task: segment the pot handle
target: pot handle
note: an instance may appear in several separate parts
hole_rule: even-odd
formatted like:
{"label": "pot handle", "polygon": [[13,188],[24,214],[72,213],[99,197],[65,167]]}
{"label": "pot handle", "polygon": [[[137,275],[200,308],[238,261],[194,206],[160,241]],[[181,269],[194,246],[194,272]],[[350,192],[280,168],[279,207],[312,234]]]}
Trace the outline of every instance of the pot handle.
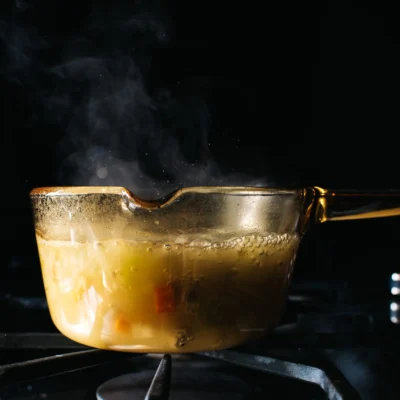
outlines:
{"label": "pot handle", "polygon": [[377,218],[385,217],[400,216],[400,191],[389,191],[385,192],[379,191],[353,191],[331,190],[318,187],[314,187],[316,204],[315,218],[316,222],[321,223],[329,221],[336,221],[362,219]]}

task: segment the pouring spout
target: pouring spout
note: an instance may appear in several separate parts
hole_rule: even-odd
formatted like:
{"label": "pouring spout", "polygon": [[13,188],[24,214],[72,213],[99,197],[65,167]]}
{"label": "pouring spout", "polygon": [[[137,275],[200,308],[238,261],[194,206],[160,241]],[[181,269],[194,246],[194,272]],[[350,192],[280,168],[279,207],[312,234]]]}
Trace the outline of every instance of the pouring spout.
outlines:
{"label": "pouring spout", "polygon": [[142,208],[150,210],[158,209],[164,206],[173,200],[173,198],[177,196],[177,192],[172,193],[159,199],[151,200],[145,200],[135,195],[126,188],[122,188],[120,193],[125,204],[128,209],[132,211],[136,210],[138,208]]}
{"label": "pouring spout", "polygon": [[400,215],[400,191],[347,191],[326,189],[319,187],[314,187],[315,199],[315,222],[322,223],[329,221],[335,221],[391,217]]}
{"label": "pouring spout", "polygon": [[64,196],[107,195],[116,195],[121,196],[126,206],[131,210],[139,208],[152,209],[157,209],[171,202],[174,198],[178,196],[180,191],[173,192],[162,198],[154,200],[145,200],[135,195],[129,190],[123,187],[117,186],[67,186],[63,187],[42,187],[33,189],[30,193],[30,197],[43,196],[51,197]]}

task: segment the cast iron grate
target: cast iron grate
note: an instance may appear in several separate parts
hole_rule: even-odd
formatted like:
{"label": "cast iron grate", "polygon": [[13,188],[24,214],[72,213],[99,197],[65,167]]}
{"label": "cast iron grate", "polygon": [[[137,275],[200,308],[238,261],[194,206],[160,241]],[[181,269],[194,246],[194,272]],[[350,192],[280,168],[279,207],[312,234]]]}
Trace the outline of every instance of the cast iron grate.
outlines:
{"label": "cast iron grate", "polygon": [[[356,400],[361,399],[356,391],[333,365],[323,369],[308,365],[286,361],[269,357],[227,350],[222,351],[198,353],[198,356],[209,358],[246,368],[300,381],[319,386],[325,393],[328,400]],[[143,355],[128,353],[112,352],[100,350],[86,350],[4,365],[0,367],[0,385],[5,386],[79,370],[115,361],[138,357]],[[161,360],[145,396],[144,400],[168,400],[170,395],[170,388],[172,364],[172,359],[170,355],[164,355]],[[114,398],[124,398],[119,385],[113,389],[113,383],[120,378],[117,377],[106,382],[99,387],[96,394],[98,400],[103,400],[114,396],[104,396],[104,393],[112,394],[114,389],[120,391]],[[130,378],[128,373],[125,377]]]}

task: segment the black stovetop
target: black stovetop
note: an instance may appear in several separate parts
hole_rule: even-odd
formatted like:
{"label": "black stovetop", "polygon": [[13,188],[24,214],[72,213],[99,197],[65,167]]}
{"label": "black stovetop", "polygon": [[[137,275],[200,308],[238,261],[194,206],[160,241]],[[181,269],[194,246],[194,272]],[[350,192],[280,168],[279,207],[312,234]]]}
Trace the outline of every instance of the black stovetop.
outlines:
{"label": "black stovetop", "polygon": [[[101,400],[144,399],[158,368],[163,372],[171,366],[170,399],[263,399],[303,397],[309,399],[373,399],[397,399],[400,395],[398,373],[400,366],[400,326],[396,322],[398,305],[390,290],[397,282],[388,280],[387,296],[369,291],[369,302],[360,300],[365,297],[365,287],[360,290],[345,282],[325,282],[298,281],[293,283],[286,313],[281,325],[265,339],[222,352],[181,355],[162,359],[162,355],[139,355],[93,350],[72,342],[57,332],[50,319],[44,297],[23,297],[4,295],[0,301],[2,320],[0,324],[0,382],[0,399],[95,399],[97,394]],[[166,365],[159,368],[160,360]]]}
{"label": "black stovetop", "polygon": [[[69,399],[73,397],[80,399],[96,398],[103,400],[144,399],[155,377],[161,387],[169,387],[170,399],[254,399],[273,398],[279,394],[279,398],[287,398],[297,396],[310,399],[356,399],[358,395],[344,377],[316,352],[304,352],[299,350],[290,352],[276,351],[270,356],[255,356],[242,349],[221,352],[171,356],[149,355],[132,355],[86,350],[49,360],[35,365],[30,369],[29,365],[21,364],[13,370],[3,370],[2,382],[15,382],[23,378],[27,380],[24,383],[9,385],[3,390],[2,399]],[[78,370],[64,374],[33,381],[28,379],[28,375],[37,376],[41,373],[58,372],[61,364]],[[82,366],[86,364],[103,364],[82,370]],[[296,362],[278,361],[271,357],[278,357],[282,360],[290,359]],[[161,400],[168,397],[148,397]],[[297,379],[287,378],[296,374]],[[154,389],[151,394],[156,396]]]}

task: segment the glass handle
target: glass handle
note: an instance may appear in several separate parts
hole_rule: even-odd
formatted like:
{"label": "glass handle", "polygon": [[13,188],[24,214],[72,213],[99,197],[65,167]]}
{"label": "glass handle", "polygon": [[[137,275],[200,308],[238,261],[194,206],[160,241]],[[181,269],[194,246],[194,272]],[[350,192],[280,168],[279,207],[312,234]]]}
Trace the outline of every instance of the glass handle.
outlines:
{"label": "glass handle", "polygon": [[400,216],[400,191],[379,191],[375,192],[331,190],[315,187],[316,195],[316,211],[315,218],[316,222],[321,223],[329,221],[335,221],[376,218]]}

